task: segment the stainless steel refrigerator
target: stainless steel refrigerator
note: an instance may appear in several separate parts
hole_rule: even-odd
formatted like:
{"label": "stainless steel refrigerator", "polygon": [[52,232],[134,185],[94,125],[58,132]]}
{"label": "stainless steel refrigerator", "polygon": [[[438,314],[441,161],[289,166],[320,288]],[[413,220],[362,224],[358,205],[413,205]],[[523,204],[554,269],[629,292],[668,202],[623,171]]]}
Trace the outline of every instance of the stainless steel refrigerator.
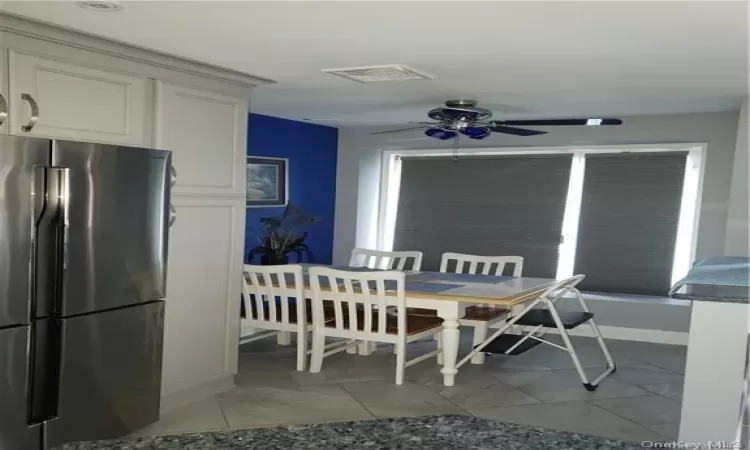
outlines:
{"label": "stainless steel refrigerator", "polygon": [[169,201],[171,152],[120,146],[0,135],[0,450],[38,450],[73,441],[101,439],[124,435],[159,419],[168,228],[172,215]]}

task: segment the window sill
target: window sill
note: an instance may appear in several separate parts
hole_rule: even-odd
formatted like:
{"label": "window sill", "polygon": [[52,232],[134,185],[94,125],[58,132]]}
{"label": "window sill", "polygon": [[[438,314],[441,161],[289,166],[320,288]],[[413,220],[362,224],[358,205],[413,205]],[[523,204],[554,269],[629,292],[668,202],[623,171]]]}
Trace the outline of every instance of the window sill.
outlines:
{"label": "window sill", "polygon": [[583,296],[586,301],[592,300],[599,301],[610,301],[632,303],[641,303],[689,307],[693,303],[689,300],[676,299],[668,297],[621,294],[589,293],[582,292]]}

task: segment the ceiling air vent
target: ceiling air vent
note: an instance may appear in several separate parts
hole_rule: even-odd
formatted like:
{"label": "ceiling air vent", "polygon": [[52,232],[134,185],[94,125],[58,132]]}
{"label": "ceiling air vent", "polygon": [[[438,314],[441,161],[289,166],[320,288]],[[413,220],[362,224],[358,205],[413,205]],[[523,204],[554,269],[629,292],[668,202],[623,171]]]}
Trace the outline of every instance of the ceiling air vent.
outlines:
{"label": "ceiling air vent", "polygon": [[404,65],[380,65],[344,68],[328,69],[322,69],[323,72],[328,73],[362,83],[414,80],[425,80],[434,79],[434,77]]}

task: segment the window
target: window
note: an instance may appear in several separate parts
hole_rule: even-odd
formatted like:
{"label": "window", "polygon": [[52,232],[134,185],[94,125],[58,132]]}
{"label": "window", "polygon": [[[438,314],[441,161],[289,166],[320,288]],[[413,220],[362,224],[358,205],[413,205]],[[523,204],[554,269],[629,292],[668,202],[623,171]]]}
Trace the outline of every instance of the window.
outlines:
{"label": "window", "polygon": [[675,145],[524,149],[485,149],[466,152],[457,163],[441,151],[402,151],[384,152],[378,248],[420,250],[425,253],[424,270],[436,270],[442,253],[448,251],[482,254],[517,254],[525,257],[524,275],[563,278],[580,272],[588,276],[581,288],[595,292],[652,295],[665,295],[672,284],[686,273],[693,258],[704,146],[692,144]]}
{"label": "window", "polygon": [[450,158],[403,158],[401,162],[401,183],[393,245],[397,249],[419,250],[424,252],[423,269],[438,271],[442,253],[452,251],[472,254],[524,256],[524,272],[530,276],[555,277],[572,156],[560,154],[550,156],[532,155],[472,156],[455,162]]}
{"label": "window", "polygon": [[683,152],[665,153],[631,153],[587,155],[578,226],[578,238],[573,272],[587,274],[580,287],[584,291],[654,295],[666,295],[672,285],[671,278],[687,153]]}

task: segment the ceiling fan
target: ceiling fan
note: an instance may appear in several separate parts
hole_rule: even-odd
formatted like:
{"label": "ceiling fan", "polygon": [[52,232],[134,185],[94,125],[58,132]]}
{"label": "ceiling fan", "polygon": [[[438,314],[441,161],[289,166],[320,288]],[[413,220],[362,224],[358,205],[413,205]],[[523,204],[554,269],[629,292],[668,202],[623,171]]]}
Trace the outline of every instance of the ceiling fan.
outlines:
{"label": "ceiling fan", "polygon": [[447,100],[443,106],[430,110],[426,115],[437,122],[411,122],[419,125],[405,128],[376,132],[370,134],[382,134],[397,133],[421,129],[425,129],[425,134],[430,137],[442,140],[457,139],[461,134],[472,139],[480,140],[489,137],[493,132],[521,136],[531,136],[544,134],[548,132],[518,127],[533,126],[590,126],[621,125],[623,120],[615,118],[583,118],[561,119],[501,120],[490,120],[493,114],[490,110],[478,107],[476,100]]}

